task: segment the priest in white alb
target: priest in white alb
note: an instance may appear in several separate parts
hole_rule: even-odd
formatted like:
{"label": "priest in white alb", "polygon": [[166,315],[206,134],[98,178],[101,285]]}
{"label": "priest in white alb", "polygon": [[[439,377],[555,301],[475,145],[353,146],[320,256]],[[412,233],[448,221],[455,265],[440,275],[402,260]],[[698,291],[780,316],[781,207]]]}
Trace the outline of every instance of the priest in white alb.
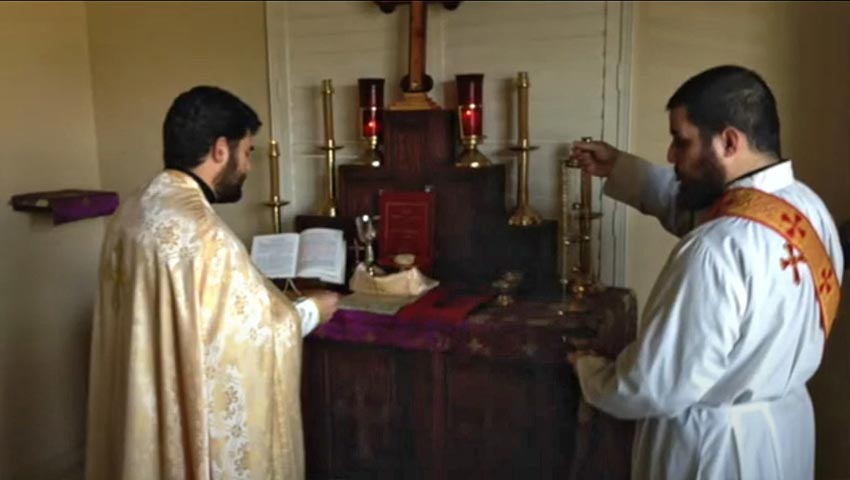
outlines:
{"label": "priest in white alb", "polygon": [[654,286],[640,318],[637,338],[612,360],[585,350],[570,355],[584,395],[590,404],[616,417],[637,420],[632,462],[632,479],[717,479],[772,480],[813,478],[815,452],[814,411],[805,385],[818,368],[838,304],[844,262],[834,221],[823,202],[812,190],[795,178],[792,161],[781,158],[779,122],[775,100],[767,84],[754,72],[737,66],[720,66],[701,73],[686,81],[668,101],[671,141],[667,157],[675,169],[653,164],[599,142],[576,145],[574,154],[590,173],[606,177],[605,194],[658,218],[666,229],[680,237]]}

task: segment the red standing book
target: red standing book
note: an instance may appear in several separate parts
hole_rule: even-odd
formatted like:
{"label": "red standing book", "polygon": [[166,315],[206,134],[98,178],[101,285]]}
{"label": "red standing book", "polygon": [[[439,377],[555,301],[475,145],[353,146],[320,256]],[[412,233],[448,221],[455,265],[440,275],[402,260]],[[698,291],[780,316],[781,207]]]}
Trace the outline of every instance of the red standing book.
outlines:
{"label": "red standing book", "polygon": [[434,196],[432,192],[418,191],[383,191],[380,196],[379,205],[380,218],[379,225],[379,256],[378,263],[385,266],[394,266],[393,256],[400,254],[415,254],[414,265],[425,273],[429,273],[434,260]]}

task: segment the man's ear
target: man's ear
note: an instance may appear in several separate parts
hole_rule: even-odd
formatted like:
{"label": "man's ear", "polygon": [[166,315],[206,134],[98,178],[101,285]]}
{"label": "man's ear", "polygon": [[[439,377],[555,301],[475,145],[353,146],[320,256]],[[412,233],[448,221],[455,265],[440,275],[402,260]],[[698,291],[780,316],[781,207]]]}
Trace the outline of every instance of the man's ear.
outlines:
{"label": "man's ear", "polygon": [[721,143],[721,152],[724,157],[731,157],[739,153],[744,146],[745,139],[742,133],[738,129],[731,127],[726,127],[719,135]]}
{"label": "man's ear", "polygon": [[224,164],[228,162],[230,149],[226,137],[222,136],[217,138],[215,142],[212,147],[212,158],[214,163],[220,164]]}

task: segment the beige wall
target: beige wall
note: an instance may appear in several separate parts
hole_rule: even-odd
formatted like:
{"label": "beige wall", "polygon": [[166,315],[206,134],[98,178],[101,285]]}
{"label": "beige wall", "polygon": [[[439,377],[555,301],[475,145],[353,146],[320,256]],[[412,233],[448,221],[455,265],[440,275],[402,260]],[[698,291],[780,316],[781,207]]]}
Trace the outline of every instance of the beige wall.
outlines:
{"label": "beige wall", "polygon": [[268,108],[264,7],[260,2],[201,4],[177,3],[0,3],[0,137],[5,150],[0,165],[0,198],[6,199],[0,212],[0,314],[0,478],[29,479],[80,478],[84,435],[86,378],[91,317],[98,254],[105,219],[90,219],[54,227],[48,218],[12,211],[5,203],[15,193],[62,188],[105,188],[126,194],[161,167],[160,127],[173,96],[197,84],[215,84],[231,90],[256,109],[266,124],[259,138],[254,171],[246,184],[245,197],[240,204],[216,207],[244,241],[270,225],[268,211],[259,204],[268,194],[268,166],[266,160]]}
{"label": "beige wall", "polygon": [[167,109],[178,94],[198,84],[215,85],[230,90],[256,110],[264,124],[255,141],[254,168],[245,185],[241,203],[216,207],[226,221],[248,245],[253,234],[271,231],[271,218],[268,208],[260,204],[269,197],[267,150],[269,125],[264,3],[258,2],[87,2],[97,133],[103,187],[126,194],[162,168],[161,126]]}
{"label": "beige wall", "polygon": [[98,188],[100,184],[98,168],[84,5],[80,1],[57,4],[27,3],[0,3],[0,142],[4,147],[0,167],[0,331],[0,479],[63,479],[79,472],[84,434],[85,392],[90,319],[98,255],[103,229],[103,219],[89,219],[53,227],[49,218],[14,211],[6,204],[13,194],[65,188]]}
{"label": "beige wall", "polygon": [[[758,70],[774,90],[781,112],[783,154],[793,158],[797,176],[822,196],[839,223],[850,218],[849,186],[850,182],[850,77],[850,5],[843,3],[714,2],[710,3],[642,2],[635,5],[635,41],[634,45],[631,138],[634,152],[659,162],[666,162],[666,150],[669,140],[667,116],[663,106],[675,89],[691,75],[717,64],[738,63]],[[850,328],[836,327],[823,366],[811,386],[817,414],[818,447],[818,478],[850,478],[850,443],[846,434],[850,429],[850,411],[845,407],[850,401]],[[628,219],[629,255],[627,264],[628,285],[636,289],[641,307],[675,240],[661,230],[657,222],[631,211]],[[838,325],[850,321],[850,308],[844,308]]]}
{"label": "beige wall", "polygon": [[[67,187],[106,188],[126,193],[161,168],[160,128],[165,111],[176,94],[198,83],[215,84],[230,89],[257,109],[265,124],[259,137],[254,170],[241,203],[217,208],[243,239],[269,228],[268,211],[260,204],[268,195],[267,143],[269,127],[264,9],[263,3],[143,3],[94,2],[61,4],[0,3],[0,134],[6,156],[0,163],[0,196],[4,202],[16,192]],[[798,175],[823,196],[839,221],[850,218],[846,190],[850,177],[847,132],[850,127],[850,66],[848,34],[843,28],[850,16],[850,6],[839,4],[721,3],[716,4],[636,3],[632,136],[633,151],[663,162],[668,138],[664,103],[673,90],[691,74],[717,63],[740,62],[758,69],[775,88],[780,105],[785,151],[796,158]],[[0,317],[3,323],[0,338],[0,478],[62,478],[78,461],[83,438],[85,370],[94,278],[103,220],[87,220],[56,227],[33,215],[13,212],[7,205],[0,210]],[[849,317],[841,316],[822,370],[812,384],[818,415],[818,478],[850,477],[850,447],[845,439],[850,423],[844,407],[850,399],[847,386],[850,328],[840,330]],[[643,301],[673,242],[654,222],[632,214],[629,219],[629,281]]]}
{"label": "beige wall", "polygon": [[[736,63],[750,67],[761,73],[776,95],[781,117],[783,154],[793,158],[797,176],[822,196],[839,222],[850,218],[847,190],[850,182],[850,86],[850,37],[846,24],[850,17],[850,5],[838,3],[710,2],[643,2],[636,4],[631,135],[633,152],[664,164],[669,138],[667,116],[664,105],[676,88],[690,76],[717,64]],[[675,241],[659,229],[657,221],[632,214],[629,219],[630,259],[628,265],[628,283],[635,288],[642,306],[662,263]]]}

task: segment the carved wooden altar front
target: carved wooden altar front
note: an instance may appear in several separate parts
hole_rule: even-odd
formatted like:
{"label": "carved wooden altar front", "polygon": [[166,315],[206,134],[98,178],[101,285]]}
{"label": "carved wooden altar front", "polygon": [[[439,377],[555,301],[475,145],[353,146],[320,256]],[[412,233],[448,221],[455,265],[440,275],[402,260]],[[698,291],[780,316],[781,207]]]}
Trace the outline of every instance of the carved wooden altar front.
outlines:
{"label": "carved wooden altar front", "polygon": [[634,335],[635,303],[631,292],[613,288],[594,300],[592,313],[567,317],[557,315],[557,301],[552,298],[528,298],[509,307],[486,306],[474,312],[462,324],[450,327],[440,322],[404,323],[390,316],[344,311],[305,340],[303,406],[308,478],[431,479],[623,479],[628,478],[632,426],[582,406],[577,381],[565,359],[571,341],[592,340],[604,351],[617,351]]}

